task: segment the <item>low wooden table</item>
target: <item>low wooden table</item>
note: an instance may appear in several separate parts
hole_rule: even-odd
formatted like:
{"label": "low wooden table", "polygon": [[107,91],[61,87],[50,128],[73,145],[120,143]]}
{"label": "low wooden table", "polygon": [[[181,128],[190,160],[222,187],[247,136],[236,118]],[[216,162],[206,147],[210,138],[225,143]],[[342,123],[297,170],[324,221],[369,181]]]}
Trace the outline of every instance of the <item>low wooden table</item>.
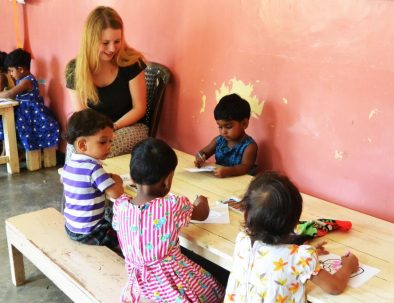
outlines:
{"label": "low wooden table", "polygon": [[[379,273],[359,288],[348,287],[342,295],[335,296],[324,293],[321,289],[312,283],[308,283],[308,300],[312,302],[331,302],[335,303],[360,302],[394,302],[394,224],[340,206],[302,193],[304,202],[301,220],[311,220],[321,218],[328,218],[351,221],[354,227],[348,232],[332,232],[320,239],[328,242],[326,247],[330,252],[341,255],[349,250],[358,256],[360,262],[380,269]],[[231,271],[235,239],[241,227],[243,216],[230,210],[230,224],[191,224],[182,230],[181,239],[181,245],[189,249],[226,269]],[[184,169],[188,167],[193,167],[194,156],[185,153],[180,151],[176,151],[179,162],[174,175],[171,192],[189,197],[192,202],[198,193],[207,196],[212,206],[215,201],[225,199],[231,196],[242,197],[252,177],[248,176],[234,177],[222,179],[214,177],[212,173],[190,173]],[[129,154],[104,160],[104,167],[106,171],[122,175],[129,173]]]}
{"label": "low wooden table", "polygon": [[20,172],[18,152],[17,145],[16,136],[14,115],[14,111],[13,107],[19,104],[17,101],[8,101],[4,102],[0,102],[0,114],[2,117],[3,128],[4,134],[5,156],[0,156],[0,164],[7,164],[7,169],[8,173],[12,174]]}

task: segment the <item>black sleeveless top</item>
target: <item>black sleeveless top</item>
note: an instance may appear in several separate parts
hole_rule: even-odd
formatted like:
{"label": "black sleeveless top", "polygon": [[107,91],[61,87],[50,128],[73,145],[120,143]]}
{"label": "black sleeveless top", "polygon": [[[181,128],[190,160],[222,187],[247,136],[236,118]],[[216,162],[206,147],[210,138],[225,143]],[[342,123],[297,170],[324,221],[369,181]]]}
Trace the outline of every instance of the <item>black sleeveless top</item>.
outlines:
{"label": "black sleeveless top", "polygon": [[[117,76],[112,83],[104,87],[97,87],[99,102],[95,105],[88,102],[88,106],[109,117],[114,122],[116,121],[125,114],[132,109],[132,99],[129,86],[129,81],[131,80],[141,73],[146,67],[145,63],[141,60],[129,66],[119,68]],[[66,88],[75,89],[75,58],[67,64],[66,71]]]}

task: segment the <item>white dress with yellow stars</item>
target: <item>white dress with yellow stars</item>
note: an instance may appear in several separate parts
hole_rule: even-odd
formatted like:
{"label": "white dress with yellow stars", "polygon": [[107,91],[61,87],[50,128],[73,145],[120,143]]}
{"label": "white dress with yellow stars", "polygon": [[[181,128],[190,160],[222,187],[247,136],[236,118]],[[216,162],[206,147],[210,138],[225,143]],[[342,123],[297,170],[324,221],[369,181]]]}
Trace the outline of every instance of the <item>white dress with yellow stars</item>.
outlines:
{"label": "white dress with yellow stars", "polygon": [[252,244],[248,235],[244,232],[240,232],[237,237],[234,253],[234,265],[231,272],[226,290],[225,303],[233,302],[246,303],[258,302],[271,303],[290,303],[306,302],[305,289],[305,283],[312,275],[316,275],[320,269],[318,258],[314,247],[307,245],[269,245],[257,240]]}

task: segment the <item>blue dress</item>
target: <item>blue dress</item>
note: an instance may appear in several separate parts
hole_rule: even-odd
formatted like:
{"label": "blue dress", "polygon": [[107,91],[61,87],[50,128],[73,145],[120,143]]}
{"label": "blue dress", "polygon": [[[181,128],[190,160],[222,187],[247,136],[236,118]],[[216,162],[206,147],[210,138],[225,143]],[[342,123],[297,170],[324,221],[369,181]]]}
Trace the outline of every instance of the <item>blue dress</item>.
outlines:
{"label": "blue dress", "polygon": [[[244,151],[250,144],[255,143],[254,139],[250,136],[246,135],[241,142],[231,148],[228,147],[227,142],[223,136],[218,136],[216,139],[216,144],[215,155],[216,163],[223,166],[228,167],[235,166],[241,164]],[[248,173],[253,175],[255,168],[255,164],[252,169]]]}
{"label": "blue dress", "polygon": [[[30,151],[42,148],[53,147],[57,147],[59,140],[59,125],[58,123],[50,111],[44,104],[43,99],[39,94],[38,84],[34,76],[29,75],[16,81],[17,86],[21,81],[26,79],[32,82],[33,88],[31,91],[26,92],[16,95],[16,100],[19,101],[19,106],[14,107],[15,113],[15,118],[16,132],[21,143],[26,151]],[[4,140],[3,126],[0,120],[0,140]]]}

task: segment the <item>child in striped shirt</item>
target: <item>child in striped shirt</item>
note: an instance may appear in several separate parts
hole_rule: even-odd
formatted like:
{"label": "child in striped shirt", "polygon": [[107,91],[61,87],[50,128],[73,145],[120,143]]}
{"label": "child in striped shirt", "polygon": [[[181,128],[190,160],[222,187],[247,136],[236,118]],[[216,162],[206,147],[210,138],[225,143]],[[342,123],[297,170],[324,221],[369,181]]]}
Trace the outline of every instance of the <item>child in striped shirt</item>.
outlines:
{"label": "child in striped shirt", "polygon": [[123,194],[123,185],[120,176],[106,173],[99,160],[104,160],[110,152],[113,135],[113,122],[108,118],[92,109],[85,109],[78,112],[73,113],[68,121],[67,130],[64,137],[68,143],[73,145],[76,151],[65,165],[61,175],[61,179],[64,186],[65,204],[64,214],[66,223],[65,228],[69,237],[73,240],[92,245],[104,245],[115,250],[119,247],[118,243],[116,233],[112,228],[111,223],[104,218],[105,206],[105,196],[115,199]]}
{"label": "child in striped shirt", "polygon": [[148,138],[138,143],[133,150],[130,166],[131,178],[137,186],[137,196],[132,199],[124,195],[115,201],[114,208],[113,227],[117,231],[121,249],[125,257],[126,269],[128,273],[129,281],[123,292],[122,302],[139,302],[140,296],[150,302],[167,302],[184,303],[189,302],[200,303],[204,302],[211,303],[222,302],[224,294],[223,286],[216,281],[213,276],[181,253],[179,241],[179,234],[182,227],[187,226],[191,219],[205,220],[209,213],[209,208],[207,198],[200,195],[193,204],[186,197],[169,194],[175,169],[177,165],[177,157],[175,153],[164,141],[152,138]]}

